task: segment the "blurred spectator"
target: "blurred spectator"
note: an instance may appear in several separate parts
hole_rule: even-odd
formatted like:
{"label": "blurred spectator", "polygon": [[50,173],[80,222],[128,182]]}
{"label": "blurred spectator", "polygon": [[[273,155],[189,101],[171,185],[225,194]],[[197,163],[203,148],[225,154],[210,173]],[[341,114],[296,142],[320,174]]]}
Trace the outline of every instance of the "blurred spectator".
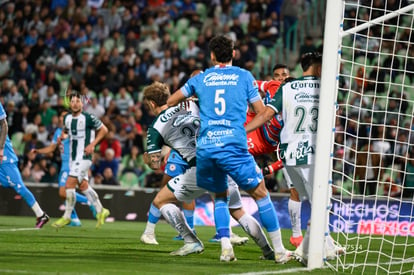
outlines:
{"label": "blurred spectator", "polygon": [[99,105],[103,106],[105,110],[107,110],[113,97],[111,91],[107,88],[105,87],[101,92],[99,96]]}
{"label": "blurred spectator", "polygon": [[33,71],[31,67],[29,66],[27,61],[25,60],[21,60],[19,63],[19,64],[14,73],[14,79],[15,83],[19,83],[20,80],[23,79],[25,80],[29,88],[33,88],[34,84],[34,80],[32,75]]}
{"label": "blurred spectator", "polygon": [[152,171],[150,167],[144,163],[143,156],[140,152],[138,146],[133,145],[129,153],[124,156],[123,156],[121,164],[122,169],[121,174],[124,174],[128,172],[132,172],[139,176],[144,173]]}
{"label": "blurred spectator", "polygon": [[59,50],[58,55],[56,59],[56,68],[59,73],[63,75],[67,75],[67,74],[71,73],[73,62],[72,57],[68,54],[67,54],[65,49],[64,47],[60,47]]}
{"label": "blurred spectator", "polygon": [[151,80],[152,81],[161,81],[163,76],[164,76],[165,71],[165,67],[160,58],[155,58],[153,64],[150,65],[147,72],[147,79]]}
{"label": "blurred spectator", "polygon": [[110,64],[108,73],[106,74],[106,78],[104,84],[105,87],[112,91],[116,91],[119,90],[119,89],[123,83],[124,79],[124,77],[118,70],[118,69],[117,65],[113,64]]}
{"label": "blurred spectator", "polygon": [[100,105],[96,96],[94,96],[90,99],[91,101],[92,102],[85,107],[85,112],[95,115],[97,118],[101,118],[105,113],[105,108],[101,105]]}
{"label": "blurred spectator", "polygon": [[11,66],[10,68],[10,63],[6,54],[6,52],[1,52],[1,48],[0,50],[1,54],[0,55],[0,81],[1,81],[9,76],[8,75],[10,72]]}
{"label": "blurred spectator", "polygon": [[91,38],[94,42],[99,44],[100,43],[109,37],[110,31],[109,26],[105,24],[103,16],[99,16],[97,21],[96,25],[94,25],[92,29]]}
{"label": "blurred spectator", "polygon": [[272,18],[267,18],[265,19],[265,23],[264,25],[258,33],[257,36],[259,40],[258,44],[262,45],[268,48],[272,48],[276,42],[278,37],[279,37],[279,30],[277,25],[273,24],[273,22]]}
{"label": "blurred spectator", "polygon": [[29,115],[29,109],[27,105],[23,104],[20,108],[20,110],[12,113],[8,110],[6,110],[8,120],[9,118],[11,115],[12,119],[11,123],[8,121],[9,125],[9,136],[12,137],[14,133],[19,132],[24,132],[24,130],[32,118]]}
{"label": "blurred spectator", "polygon": [[52,108],[51,109],[50,103],[48,98],[46,98],[40,106],[41,123],[48,127],[50,125],[52,121],[52,117],[57,115],[57,111]]}
{"label": "blurred spectator", "polygon": [[233,19],[233,23],[230,29],[233,33],[235,33],[237,40],[239,40],[240,41],[244,39],[245,35],[245,33],[242,27],[241,28],[241,23],[239,18],[238,17],[234,17]]}
{"label": "blurred spectator", "polygon": [[17,86],[16,85],[12,85],[8,93],[5,97],[4,99],[6,104],[11,101],[14,105],[12,106],[20,106],[23,102],[24,98],[23,97],[18,90]]}
{"label": "blurred spectator", "polygon": [[103,170],[103,177],[101,183],[103,185],[120,185],[113,172],[111,168],[107,167]]}
{"label": "blurred spectator", "polygon": [[300,59],[303,55],[303,54],[316,51],[316,46],[314,45],[313,38],[312,36],[306,36],[305,39],[304,44],[300,46],[299,53],[299,57],[298,61],[299,63]]}
{"label": "blurred spectator", "polygon": [[290,50],[293,50],[293,35],[288,36],[288,33],[291,28],[297,23],[298,19],[301,15],[302,9],[304,6],[304,1],[302,0],[284,0],[281,9],[281,19],[283,20],[284,42],[285,49],[288,45]]}
{"label": "blurred spectator", "polygon": [[115,98],[116,106],[121,114],[124,115],[128,114],[131,108],[134,104],[132,97],[127,91],[125,87],[124,88],[123,86],[119,88],[118,93]]}
{"label": "blurred spectator", "polygon": [[104,139],[100,144],[99,148],[101,155],[101,157],[105,157],[106,153],[106,150],[109,148],[113,149],[114,153],[113,159],[114,158],[117,160],[121,160],[122,156],[122,149],[120,143],[116,138],[115,140],[115,135],[114,131],[110,130],[109,131]]}
{"label": "blurred spectator", "polygon": [[97,173],[103,176],[104,175],[104,171],[108,168],[112,171],[112,174],[116,177],[118,173],[119,164],[119,160],[115,157],[115,153],[114,149],[110,148],[107,148],[104,153],[104,155],[99,162]]}

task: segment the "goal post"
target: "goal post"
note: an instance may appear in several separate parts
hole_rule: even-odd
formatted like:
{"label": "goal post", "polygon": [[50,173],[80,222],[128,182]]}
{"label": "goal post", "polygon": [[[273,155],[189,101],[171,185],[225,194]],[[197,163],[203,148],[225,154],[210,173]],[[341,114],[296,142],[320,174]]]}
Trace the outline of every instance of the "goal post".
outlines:
{"label": "goal post", "polygon": [[[414,1],[396,0],[372,1],[336,0],[327,2],[325,25],[318,129],[309,245],[308,268],[313,269],[328,266],[337,271],[361,273],[414,274],[414,84]],[[346,250],[345,255],[339,256],[334,260],[327,260],[324,253],[328,228],[333,239]],[[329,191],[332,187],[333,193],[331,199]]]}
{"label": "goal post", "polygon": [[327,167],[330,167],[333,146],[328,146],[333,143],[333,131],[334,125],[336,93],[337,85],[337,77],[339,66],[339,61],[338,52],[340,44],[340,29],[342,13],[342,5],[341,1],[327,1],[327,6],[326,10],[331,12],[326,12],[324,38],[321,82],[319,104],[317,144],[315,163],[315,168],[313,189],[309,246],[308,268],[312,269],[322,267],[324,263],[324,240],[327,228],[328,218],[328,209],[330,192],[328,188],[331,182]]}

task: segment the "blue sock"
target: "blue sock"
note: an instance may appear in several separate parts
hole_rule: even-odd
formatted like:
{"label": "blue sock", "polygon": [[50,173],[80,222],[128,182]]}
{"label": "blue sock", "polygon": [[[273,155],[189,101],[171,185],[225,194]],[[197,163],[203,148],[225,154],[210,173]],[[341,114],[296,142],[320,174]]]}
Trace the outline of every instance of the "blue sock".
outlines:
{"label": "blue sock", "polygon": [[14,190],[25,200],[29,207],[32,207],[35,203],[36,201],[33,194],[30,191],[24,184],[17,184],[13,186]]}
{"label": "blue sock", "polygon": [[183,213],[185,217],[186,221],[191,229],[194,229],[194,210],[189,210],[183,209]]}
{"label": "blue sock", "polygon": [[277,230],[280,228],[278,219],[276,211],[272,202],[268,193],[267,196],[261,199],[256,201],[256,202],[258,206],[260,218],[264,226],[268,232],[272,232]]}
{"label": "blue sock", "polygon": [[230,236],[230,215],[227,202],[229,200],[226,198],[216,198],[215,200],[214,207],[215,205],[214,212],[214,216],[216,228],[217,233],[222,237],[226,237],[229,238]]}
{"label": "blue sock", "polygon": [[79,194],[81,193],[76,192],[76,202],[81,203],[87,204],[88,202],[88,198],[87,200],[86,196]]}
{"label": "blue sock", "polygon": [[151,223],[156,224],[160,218],[161,214],[160,210],[157,208],[151,203],[149,212],[148,217],[148,221]]}
{"label": "blue sock", "polygon": [[75,209],[74,208],[71,214],[71,220],[74,220],[79,219],[79,218]]}

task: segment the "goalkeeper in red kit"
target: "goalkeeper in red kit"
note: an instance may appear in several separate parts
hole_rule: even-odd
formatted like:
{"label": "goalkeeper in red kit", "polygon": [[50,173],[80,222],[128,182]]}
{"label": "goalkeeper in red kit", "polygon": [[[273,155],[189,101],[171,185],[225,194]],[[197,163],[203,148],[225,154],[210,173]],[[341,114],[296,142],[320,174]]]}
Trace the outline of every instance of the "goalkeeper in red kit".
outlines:
{"label": "goalkeeper in red kit", "polygon": [[[265,154],[270,154],[278,151],[280,131],[283,125],[283,119],[278,115],[275,116],[261,127],[247,134],[248,150],[253,156],[257,156]],[[283,163],[280,159],[264,168],[263,169],[263,175],[271,174],[281,169],[287,182],[290,192],[290,197],[288,205],[289,214],[291,219],[292,229],[292,235],[290,239],[291,244],[298,248],[303,239],[301,228],[301,202],[298,193],[294,187],[285,169],[283,169]],[[257,81],[257,84],[265,104],[272,98],[279,88],[282,83],[292,81],[294,79],[289,76],[289,71],[286,65],[280,64],[274,65],[273,72],[274,76],[272,80],[268,81]],[[254,112],[250,111],[247,113],[246,124],[255,116]]]}

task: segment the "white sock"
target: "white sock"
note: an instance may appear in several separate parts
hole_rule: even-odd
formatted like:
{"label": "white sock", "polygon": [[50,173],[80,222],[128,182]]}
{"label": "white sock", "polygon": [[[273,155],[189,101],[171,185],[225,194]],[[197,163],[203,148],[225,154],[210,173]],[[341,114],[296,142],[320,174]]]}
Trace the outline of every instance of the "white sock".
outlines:
{"label": "white sock", "polygon": [[88,188],[81,192],[86,196],[88,200],[95,208],[97,213],[101,213],[103,207],[96,192],[95,191],[91,186],[88,186]]}
{"label": "white sock", "polygon": [[268,232],[269,234],[269,236],[272,241],[273,246],[275,251],[275,253],[281,253],[285,252],[285,250],[284,246],[282,242],[281,232],[280,228],[277,230],[272,232]]}
{"label": "white sock", "polygon": [[221,246],[222,250],[227,249],[231,249],[232,247],[230,240],[230,238],[224,237],[222,237],[221,240]]}
{"label": "white sock", "polygon": [[292,228],[292,236],[294,237],[298,237],[302,236],[301,225],[301,202],[298,202],[291,199],[289,199],[288,204],[288,211],[290,216]]}
{"label": "white sock", "polygon": [[65,211],[63,217],[67,219],[71,219],[71,214],[75,206],[76,202],[76,190],[74,189],[66,189],[66,194],[65,207]]}
{"label": "white sock", "polygon": [[43,216],[44,212],[43,211],[40,207],[37,201],[33,204],[33,206],[31,207],[37,218],[38,218],[42,216]]}
{"label": "white sock", "polygon": [[148,221],[146,225],[146,227],[144,231],[144,234],[154,234],[155,232],[155,226],[157,225]]}
{"label": "white sock", "polygon": [[273,251],[267,239],[265,234],[262,229],[257,220],[250,215],[246,213],[239,219],[239,223],[243,229],[255,242],[262,250],[264,255],[268,255],[269,253]]}
{"label": "white sock", "polygon": [[160,210],[163,216],[168,222],[168,223],[176,229],[183,238],[185,243],[197,242],[199,241],[197,237],[196,237],[191,229],[186,222],[184,216],[180,210],[177,206],[171,203],[168,203],[160,208]]}

